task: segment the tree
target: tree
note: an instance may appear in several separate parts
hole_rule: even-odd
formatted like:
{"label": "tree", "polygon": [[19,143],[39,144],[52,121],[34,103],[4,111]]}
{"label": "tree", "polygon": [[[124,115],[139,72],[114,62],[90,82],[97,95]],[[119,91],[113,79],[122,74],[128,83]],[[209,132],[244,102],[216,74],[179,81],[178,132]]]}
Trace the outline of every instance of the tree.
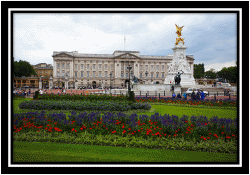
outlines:
{"label": "tree", "polygon": [[215,74],[217,73],[212,70],[210,70],[205,72],[205,77],[209,79],[215,79],[217,74]]}
{"label": "tree", "polygon": [[29,62],[21,60],[18,61],[20,62],[14,61],[13,66],[13,73],[15,77],[21,77],[23,76],[28,77],[32,75],[37,75],[35,71],[32,66],[31,66]]}
{"label": "tree", "polygon": [[204,72],[205,68],[204,70],[204,64],[203,63],[201,64],[194,64],[194,77],[195,79],[199,79],[203,77],[204,77],[205,73]]}
{"label": "tree", "polygon": [[229,80],[230,83],[236,83],[237,81],[238,74],[237,71],[237,67],[235,66],[233,67],[227,67],[229,68],[223,67],[218,73],[219,78],[223,78],[224,79]]}

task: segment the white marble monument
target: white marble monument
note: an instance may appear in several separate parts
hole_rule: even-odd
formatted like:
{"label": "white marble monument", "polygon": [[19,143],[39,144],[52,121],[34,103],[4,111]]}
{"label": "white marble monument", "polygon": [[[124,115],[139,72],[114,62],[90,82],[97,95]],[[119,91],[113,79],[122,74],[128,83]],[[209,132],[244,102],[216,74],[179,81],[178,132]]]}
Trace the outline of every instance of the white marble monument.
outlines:
{"label": "white marble monument", "polygon": [[183,72],[185,73],[181,74],[181,78],[180,85],[195,85],[195,80],[194,78],[191,70],[186,59],[186,51],[187,47],[184,44],[184,40],[185,39],[181,38],[180,39],[182,26],[180,29],[178,26],[176,26],[177,30],[176,34],[177,33],[179,38],[176,38],[176,42],[174,47],[172,48],[174,53],[173,55],[173,59],[169,66],[168,73],[167,77],[165,79],[164,84],[171,84],[169,83],[174,84],[174,78],[177,74],[178,72],[182,73]]}

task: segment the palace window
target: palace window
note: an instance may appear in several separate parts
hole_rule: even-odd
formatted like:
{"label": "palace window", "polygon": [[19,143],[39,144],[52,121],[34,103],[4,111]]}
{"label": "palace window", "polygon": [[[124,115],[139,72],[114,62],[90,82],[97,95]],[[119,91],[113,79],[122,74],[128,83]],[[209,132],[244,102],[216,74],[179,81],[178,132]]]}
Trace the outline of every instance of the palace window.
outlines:
{"label": "palace window", "polygon": [[66,76],[64,75],[66,74],[62,73],[62,77]]}
{"label": "palace window", "polygon": [[69,77],[69,73],[66,73],[66,77]]}
{"label": "palace window", "polygon": [[60,68],[60,66],[61,65],[57,64],[57,67]]}
{"label": "palace window", "polygon": [[164,78],[164,73],[162,73],[162,78]]}
{"label": "palace window", "polygon": [[105,77],[107,77],[107,72],[105,72]]}
{"label": "palace window", "polygon": [[101,63],[99,66],[100,70],[101,68]]}
{"label": "palace window", "polygon": [[87,68],[89,68],[89,64],[87,64]]}
{"label": "palace window", "polygon": [[75,77],[77,77],[77,72],[75,72]]}
{"label": "palace window", "polygon": [[113,65],[111,65],[111,69],[113,69]]}
{"label": "palace window", "polygon": [[159,70],[159,65],[157,65],[157,70]]}
{"label": "palace window", "polygon": [[128,78],[128,73],[126,73],[126,78]]}
{"label": "palace window", "polygon": [[83,77],[83,72],[81,72],[81,77]]}
{"label": "palace window", "polygon": [[62,68],[64,68],[64,64],[62,64]]}
{"label": "palace window", "polygon": [[162,66],[162,70],[164,70],[164,66]]}
{"label": "palace window", "polygon": [[75,64],[75,69],[77,69],[77,64]]}
{"label": "palace window", "polygon": [[142,65],[140,65],[140,70],[142,70]]}
{"label": "palace window", "polygon": [[89,72],[87,72],[87,77],[89,77]]}
{"label": "palace window", "polygon": [[158,72],[156,75],[157,79],[159,75],[158,76]]}
{"label": "palace window", "polygon": [[151,69],[153,69],[153,65],[151,65]]}
{"label": "palace window", "polygon": [[69,64],[67,64],[67,68],[69,68]]}
{"label": "palace window", "polygon": [[123,78],[123,73],[121,73],[121,77]]}
{"label": "palace window", "polygon": [[58,77],[60,77],[60,73],[58,71],[57,76]]}
{"label": "palace window", "polygon": [[93,72],[93,77],[95,77],[95,72]]}
{"label": "palace window", "polygon": [[81,64],[81,68],[83,69],[83,64]]}
{"label": "palace window", "polygon": [[93,69],[95,69],[95,64],[93,64]]}
{"label": "palace window", "polygon": [[153,73],[151,73],[151,78],[153,78]]}
{"label": "palace window", "polygon": [[107,69],[107,64],[105,64],[105,69]]}
{"label": "palace window", "polygon": [[140,73],[140,77],[142,77],[142,73]]}
{"label": "palace window", "polygon": [[101,72],[99,72],[99,77],[101,77]]}
{"label": "palace window", "polygon": [[148,70],[148,66],[146,64],[145,68],[146,66],[146,70]]}

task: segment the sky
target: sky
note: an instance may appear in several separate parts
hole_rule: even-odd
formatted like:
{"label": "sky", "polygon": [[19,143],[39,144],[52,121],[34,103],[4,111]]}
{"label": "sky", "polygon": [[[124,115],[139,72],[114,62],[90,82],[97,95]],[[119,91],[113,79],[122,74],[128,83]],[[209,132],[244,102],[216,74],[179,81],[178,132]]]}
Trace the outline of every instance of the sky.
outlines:
{"label": "sky", "polygon": [[[186,55],[194,55],[194,64],[204,63],[206,72],[212,68],[218,71],[225,67],[236,66],[237,54],[237,17],[235,13],[186,13],[112,13],[55,13],[15,13],[13,19],[13,37],[14,55],[15,61],[24,60],[29,62],[33,65],[41,63],[53,64],[53,51],[78,51],[79,53],[98,54],[112,54],[116,50],[139,51],[141,55],[165,56],[169,54],[173,54],[173,48],[177,37],[175,23],[179,26],[184,26],[182,30],[182,38],[184,38],[186,48]],[[124,45],[124,35],[126,37]]]}

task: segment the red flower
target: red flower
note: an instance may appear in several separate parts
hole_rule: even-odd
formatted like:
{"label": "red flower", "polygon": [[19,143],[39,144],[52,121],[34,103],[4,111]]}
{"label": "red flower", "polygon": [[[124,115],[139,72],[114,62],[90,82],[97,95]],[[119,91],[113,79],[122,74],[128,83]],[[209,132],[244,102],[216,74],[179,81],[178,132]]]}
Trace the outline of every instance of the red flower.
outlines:
{"label": "red flower", "polygon": [[202,138],[205,140],[206,140],[206,138]]}
{"label": "red flower", "polygon": [[224,128],[224,126],[221,127]]}
{"label": "red flower", "polygon": [[204,124],[207,125],[207,123]]}
{"label": "red flower", "polygon": [[77,130],[74,131],[77,132]]}
{"label": "red flower", "polygon": [[176,134],[173,135],[176,137]]}
{"label": "red flower", "polygon": [[73,127],[71,131],[74,131],[74,129]]}
{"label": "red flower", "polygon": [[112,133],[115,133],[117,131],[112,131]]}
{"label": "red flower", "polygon": [[123,130],[122,134],[124,134],[126,131],[127,130]]}
{"label": "red flower", "polygon": [[224,132],[221,133],[224,134]]}
{"label": "red flower", "polygon": [[83,130],[83,128],[80,128],[80,130]]}
{"label": "red flower", "polygon": [[56,125],[58,123],[53,123]]}
{"label": "red flower", "polygon": [[127,128],[130,130],[131,130],[131,128]]}
{"label": "red flower", "polygon": [[203,138],[203,136],[199,137],[202,138]]}
{"label": "red flower", "polygon": [[210,139],[210,137],[207,137],[207,139]]}

